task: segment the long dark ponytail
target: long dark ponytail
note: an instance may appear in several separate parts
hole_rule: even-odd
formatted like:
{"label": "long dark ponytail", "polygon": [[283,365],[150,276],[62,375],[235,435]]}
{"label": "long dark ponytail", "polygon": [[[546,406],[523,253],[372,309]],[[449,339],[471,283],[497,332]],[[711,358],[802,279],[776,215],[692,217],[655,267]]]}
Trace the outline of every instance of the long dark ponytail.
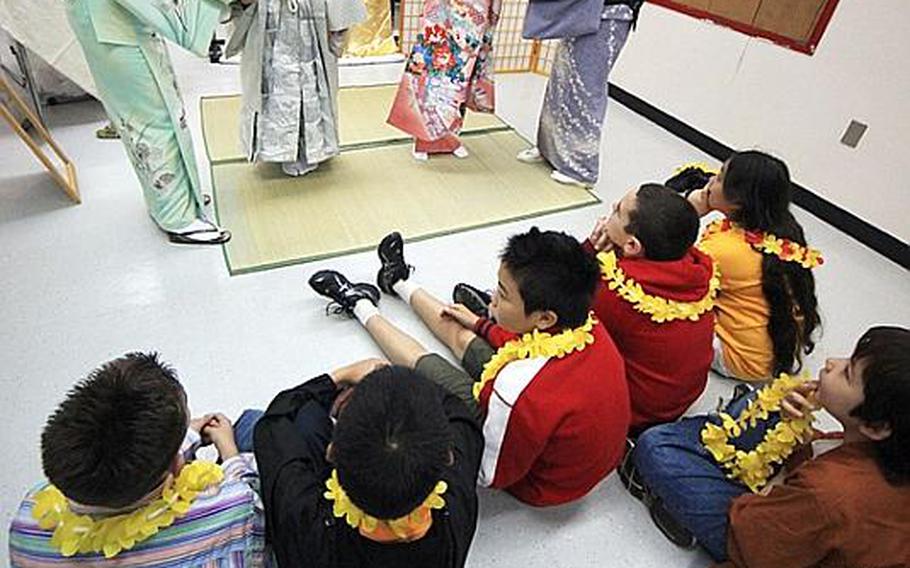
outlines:
{"label": "long dark ponytail", "polygon": [[[788,168],[783,161],[759,151],[735,152],[727,163],[723,183],[724,197],[738,208],[729,217],[746,231],[762,231],[803,245],[807,245],[803,230],[789,209],[792,191]],[[773,255],[763,254],[762,259],[762,289],[770,309],[768,328],[773,347],[773,377],[782,372],[798,372],[802,367],[802,355],[811,353],[815,346],[814,334],[820,324],[813,272],[797,263],[784,261]]]}

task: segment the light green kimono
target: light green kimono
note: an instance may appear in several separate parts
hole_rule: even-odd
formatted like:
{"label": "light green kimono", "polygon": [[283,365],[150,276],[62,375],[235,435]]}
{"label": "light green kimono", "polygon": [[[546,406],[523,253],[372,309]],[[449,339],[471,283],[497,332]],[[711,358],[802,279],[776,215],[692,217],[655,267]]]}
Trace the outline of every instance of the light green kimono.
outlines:
{"label": "light green kimono", "polygon": [[66,0],[70,24],[83,49],[104,107],[117,128],[141,184],[150,215],[163,230],[172,231],[186,227],[196,218],[205,219],[192,141],[182,100],[164,40],[169,40],[201,56],[205,56],[220,16],[227,8],[227,0]]}

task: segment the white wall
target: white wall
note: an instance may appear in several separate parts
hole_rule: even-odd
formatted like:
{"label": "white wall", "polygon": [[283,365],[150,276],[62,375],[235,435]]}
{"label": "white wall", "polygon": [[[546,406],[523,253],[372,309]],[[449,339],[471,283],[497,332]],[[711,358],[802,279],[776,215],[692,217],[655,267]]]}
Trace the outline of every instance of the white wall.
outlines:
{"label": "white wall", "polygon": [[60,0],[0,0],[0,27],[40,57],[45,62],[89,93],[95,93],[95,87],[80,47],[68,23],[66,13],[66,3]]}
{"label": "white wall", "polygon": [[[910,178],[907,155],[910,150],[910,16],[910,3],[905,0],[841,0],[815,54],[811,56],[655,5],[644,5],[637,31],[633,33],[610,79],[616,84],[692,126],[734,148],[756,147],[780,156],[789,164],[794,180],[859,217],[906,242],[910,241]],[[839,141],[851,118],[870,125],[856,150],[843,145]]]}

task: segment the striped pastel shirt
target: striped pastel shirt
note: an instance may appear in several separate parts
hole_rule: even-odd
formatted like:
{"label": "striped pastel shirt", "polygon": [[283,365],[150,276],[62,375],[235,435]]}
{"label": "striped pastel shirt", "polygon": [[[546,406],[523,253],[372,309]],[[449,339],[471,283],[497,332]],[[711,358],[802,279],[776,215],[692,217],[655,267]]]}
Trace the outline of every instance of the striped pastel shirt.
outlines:
{"label": "striped pastel shirt", "polygon": [[32,515],[35,494],[48,485],[42,482],[27,494],[10,526],[9,549],[11,566],[22,568],[39,568],[68,566],[108,568],[132,567],[161,568],[244,568],[269,566],[268,555],[265,549],[264,517],[258,491],[259,480],[252,454],[242,454],[223,462],[224,479],[219,487],[198,496],[187,514],[154,536],[107,560],[102,554],[86,554],[64,557],[50,543],[52,531],[41,529]]}

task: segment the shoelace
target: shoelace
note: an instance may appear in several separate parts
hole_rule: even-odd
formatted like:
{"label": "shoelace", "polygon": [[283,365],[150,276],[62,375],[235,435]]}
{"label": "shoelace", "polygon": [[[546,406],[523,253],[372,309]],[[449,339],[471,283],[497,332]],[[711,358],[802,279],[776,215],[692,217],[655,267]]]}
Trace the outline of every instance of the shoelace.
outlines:
{"label": "shoelace", "polygon": [[[327,316],[332,315],[338,315],[343,313],[347,313],[347,309],[340,303],[333,300],[325,306],[325,312]],[[343,296],[345,292],[346,292],[354,287],[347,283],[342,283],[339,288],[340,295]]]}
{"label": "shoelace", "polygon": [[344,306],[332,300],[325,308],[325,316],[335,315],[339,315],[347,312]]}

